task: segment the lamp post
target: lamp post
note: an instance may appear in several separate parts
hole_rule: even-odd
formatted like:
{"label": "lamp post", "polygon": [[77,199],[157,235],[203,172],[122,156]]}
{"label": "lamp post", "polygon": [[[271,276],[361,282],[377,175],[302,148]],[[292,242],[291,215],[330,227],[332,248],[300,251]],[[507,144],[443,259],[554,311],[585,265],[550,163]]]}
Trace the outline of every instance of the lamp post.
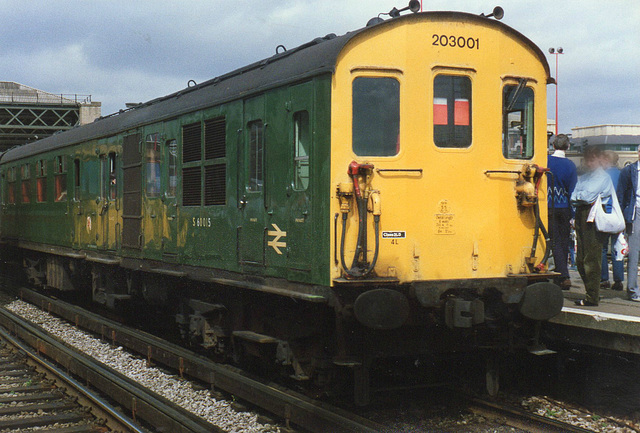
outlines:
{"label": "lamp post", "polygon": [[558,136],[558,77],[558,54],[564,54],[564,51],[562,47],[556,48],[549,48],[549,54],[555,54],[555,82],[556,86],[555,97],[555,135]]}

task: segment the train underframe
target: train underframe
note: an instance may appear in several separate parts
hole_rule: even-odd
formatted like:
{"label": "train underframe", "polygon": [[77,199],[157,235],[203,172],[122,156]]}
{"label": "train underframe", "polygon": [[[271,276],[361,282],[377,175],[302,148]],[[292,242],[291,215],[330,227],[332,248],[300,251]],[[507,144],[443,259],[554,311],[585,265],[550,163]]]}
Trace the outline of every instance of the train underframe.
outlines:
{"label": "train underframe", "polygon": [[[498,351],[526,348],[535,353],[548,353],[538,340],[539,325],[546,317],[535,317],[537,310],[548,309],[550,296],[557,305],[557,287],[542,281],[534,292],[526,278],[505,278],[473,281],[453,280],[447,282],[401,285],[375,281],[338,285],[333,290],[329,302],[314,303],[288,297],[225,285],[190,280],[180,275],[154,274],[127,269],[115,264],[88,262],[84,260],[17,249],[4,257],[14,261],[20,258],[25,277],[32,286],[50,288],[71,293],[81,292],[93,301],[111,308],[138,314],[144,312],[146,317],[174,317],[177,329],[184,342],[220,361],[249,366],[264,374],[285,378],[318,395],[352,395],[356,404],[364,405],[369,402],[372,391],[372,370],[384,365],[387,373],[408,363],[418,371],[427,359],[481,351],[489,355]],[[488,368],[488,392],[497,392],[496,379]],[[434,374],[435,380],[442,380],[442,375]]]}

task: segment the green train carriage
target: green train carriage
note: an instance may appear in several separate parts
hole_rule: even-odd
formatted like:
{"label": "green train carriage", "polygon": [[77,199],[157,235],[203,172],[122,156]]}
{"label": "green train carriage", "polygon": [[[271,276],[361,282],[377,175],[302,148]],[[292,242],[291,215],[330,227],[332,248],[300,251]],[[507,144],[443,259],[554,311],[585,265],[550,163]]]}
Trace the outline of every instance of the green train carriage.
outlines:
{"label": "green train carriage", "polygon": [[[545,85],[551,79],[544,54],[519,32],[486,17],[454,12],[436,12],[397,17],[339,37],[329,35],[233,72],[86,125],[6,152],[0,159],[3,204],[0,230],[5,253],[22,259],[30,282],[65,291],[90,290],[94,300],[112,307],[138,300],[170,310],[188,340],[222,357],[261,359],[297,380],[335,385],[342,371],[352,372],[357,402],[365,403],[369,396],[369,370],[376,358],[406,357],[537,342],[535,321],[545,320],[560,312],[563,299],[559,288],[545,281],[553,275],[545,269],[548,244],[538,233],[547,209],[534,212],[546,189],[538,189],[546,159]],[[505,338],[518,328],[516,340]]]}
{"label": "green train carriage", "polygon": [[[303,82],[279,87],[241,101],[233,101],[158,122],[155,115],[150,118],[154,122],[121,131],[129,112],[97,121],[93,124],[10,151],[2,158],[5,195],[2,232],[4,240],[28,250],[50,252],[49,246],[56,246],[55,254],[103,264],[133,264],[128,267],[173,275],[183,275],[182,265],[220,269],[243,274],[253,274],[327,286],[327,274],[322,269],[328,247],[321,245],[329,232],[322,219],[313,217],[323,212],[322,203],[311,198],[327,194],[327,173],[321,172],[329,157],[329,106],[313,102],[328,98],[329,77],[317,77]],[[276,221],[287,230],[278,248],[265,248],[254,240],[269,237],[268,232],[281,229],[270,221]],[[106,137],[102,123],[112,123],[113,135]],[[256,174],[264,164],[264,177]],[[257,234],[251,225],[260,225]]]}

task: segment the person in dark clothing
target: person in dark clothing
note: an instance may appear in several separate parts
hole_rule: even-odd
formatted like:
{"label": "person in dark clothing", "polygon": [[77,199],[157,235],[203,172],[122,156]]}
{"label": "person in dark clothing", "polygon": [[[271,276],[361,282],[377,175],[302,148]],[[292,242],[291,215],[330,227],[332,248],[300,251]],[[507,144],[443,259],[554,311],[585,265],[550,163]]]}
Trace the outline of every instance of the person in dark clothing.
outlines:
{"label": "person in dark clothing", "polygon": [[[554,146],[555,152],[549,156],[547,166],[553,174],[553,182],[548,178],[549,231],[554,242],[553,247],[553,254],[556,272],[560,274],[555,282],[567,291],[571,286],[567,263],[569,252],[571,221],[574,213],[570,204],[570,198],[577,181],[577,170],[575,165],[571,160],[567,159],[565,154],[569,147],[569,139],[567,135],[561,134],[555,137]],[[552,198],[555,206],[552,211]]]}
{"label": "person in dark clothing", "polygon": [[[624,167],[620,174],[617,189],[618,198],[621,206],[627,227],[628,240],[629,246],[627,281],[627,292],[629,299],[636,302],[640,302],[640,289],[638,283],[638,262],[640,254],[640,221],[638,209],[640,206],[640,189],[638,186],[638,173],[640,170],[640,162],[635,162]],[[638,148],[638,154],[640,158],[640,148]]]}

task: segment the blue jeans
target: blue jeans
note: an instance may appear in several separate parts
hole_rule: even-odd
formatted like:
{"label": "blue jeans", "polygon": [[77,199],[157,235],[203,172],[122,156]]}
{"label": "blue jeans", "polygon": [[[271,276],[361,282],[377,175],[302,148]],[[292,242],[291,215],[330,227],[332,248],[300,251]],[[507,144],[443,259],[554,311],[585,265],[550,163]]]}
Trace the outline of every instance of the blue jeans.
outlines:
{"label": "blue jeans", "polygon": [[[640,289],[638,286],[638,262],[640,254],[640,219],[637,215],[632,225],[632,229],[628,239],[629,244],[628,267],[628,272],[627,277],[628,281],[627,285],[628,289],[628,293],[630,297],[640,296]],[[635,212],[639,212],[637,208]]]}
{"label": "blue jeans", "polygon": [[575,245],[572,243],[570,243],[569,246],[569,264],[574,270],[576,266],[575,248]]}
{"label": "blue jeans", "polygon": [[616,254],[615,245],[618,235],[609,235],[606,240],[603,246],[602,255],[602,264],[601,281],[609,281],[608,259],[607,255],[610,244],[611,246],[611,252],[613,268],[613,274],[614,282],[619,282],[624,281],[624,266],[623,261],[619,261],[615,260]]}
{"label": "blue jeans", "polygon": [[569,208],[557,208],[553,214],[553,217],[549,219],[549,235],[554,239],[553,250],[553,254],[555,266],[555,271],[561,274],[561,279],[568,279],[569,277],[567,261],[569,256],[570,228],[571,212]]}

